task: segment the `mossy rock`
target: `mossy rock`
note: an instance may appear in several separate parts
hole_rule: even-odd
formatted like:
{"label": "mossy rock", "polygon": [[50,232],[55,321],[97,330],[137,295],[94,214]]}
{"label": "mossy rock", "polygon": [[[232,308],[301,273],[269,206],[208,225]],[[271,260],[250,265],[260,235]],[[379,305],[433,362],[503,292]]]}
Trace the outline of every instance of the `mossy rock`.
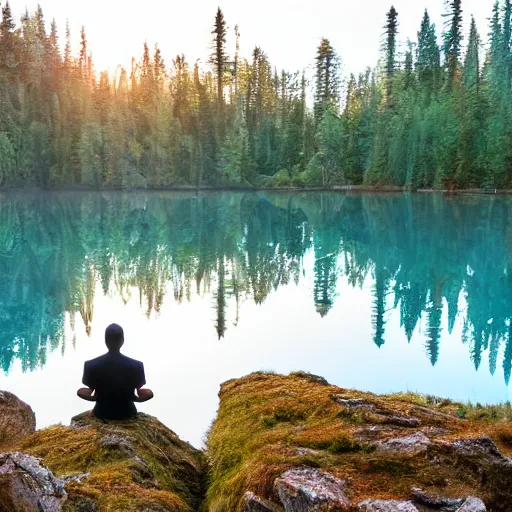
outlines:
{"label": "mossy rock", "polygon": [[512,501],[512,459],[507,458],[511,453],[512,426],[508,421],[492,422],[483,414],[481,420],[457,415],[460,405],[446,400],[433,401],[417,395],[397,396],[381,396],[338,388],[315,376],[299,373],[284,376],[259,372],[243,378],[229,381],[221,387],[219,413],[208,435],[207,445],[211,466],[211,479],[206,498],[206,508],[209,512],[242,511],[244,506],[244,496],[253,495],[282,507],[284,503],[276,491],[276,483],[282,475],[294,468],[315,468],[347,483],[345,491],[353,507],[366,500],[394,500],[403,503],[414,499],[413,489],[420,489],[430,496],[444,496],[462,501],[472,496],[480,497],[491,511],[509,512]]}
{"label": "mossy rock", "polygon": [[71,426],[55,426],[42,430],[23,440],[17,449],[26,453],[40,457],[56,476],[65,480],[68,499],[63,510],[74,511],[119,511],[190,512],[198,509],[203,499],[206,469],[206,462],[203,453],[180,439],[154,417],[139,413],[136,419],[120,422],[105,422],[97,419],[90,413],[85,413],[73,418]]}

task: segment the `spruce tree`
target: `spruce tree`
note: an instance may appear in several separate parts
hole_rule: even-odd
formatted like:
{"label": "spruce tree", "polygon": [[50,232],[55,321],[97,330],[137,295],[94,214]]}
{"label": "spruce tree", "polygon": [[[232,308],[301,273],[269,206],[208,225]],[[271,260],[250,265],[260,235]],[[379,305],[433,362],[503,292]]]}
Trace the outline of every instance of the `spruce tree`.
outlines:
{"label": "spruce tree", "polygon": [[58,40],[58,34],[57,27],[55,19],[52,19],[51,30],[48,42],[49,43],[50,59],[50,63],[51,69],[55,74],[55,71],[60,69],[62,62]]}
{"label": "spruce tree", "polygon": [[418,33],[418,43],[416,67],[418,75],[420,90],[424,95],[426,102],[429,103],[432,93],[437,90],[440,77],[440,53],[438,45],[435,25],[431,24],[429,15],[427,9],[425,11],[420,30]]}
{"label": "spruce tree", "polygon": [[87,69],[88,71],[87,58],[87,39],[84,26],[82,25],[80,35],[80,46],[79,63],[79,67],[81,78],[85,81],[87,81],[88,76]]}
{"label": "spruce tree", "polygon": [[512,0],[505,0],[504,10],[503,15],[503,40],[505,48],[505,52],[509,55],[511,51],[512,37],[511,21],[512,23]]}
{"label": "spruce tree", "polygon": [[4,70],[15,66],[15,27],[9,2],[8,0],[2,8],[2,19],[0,25],[0,69]]}
{"label": "spruce tree", "polygon": [[328,39],[323,37],[317,50],[316,65],[316,79],[315,102],[314,108],[316,122],[320,122],[323,115],[328,107],[336,108],[339,100],[339,60],[335,52]]}
{"label": "spruce tree", "polygon": [[462,37],[462,0],[450,0],[447,2],[448,8],[448,13],[443,16],[448,17],[447,30],[444,35],[444,48],[447,73],[446,83],[448,90],[452,89],[456,82],[459,65],[459,60],[461,53]]}
{"label": "spruce tree", "polygon": [[480,61],[479,57],[480,39],[474,17],[472,17],[470,31],[468,47],[464,63],[463,72],[463,82],[466,88],[476,87],[478,92],[480,81]]}
{"label": "spruce tree", "polygon": [[67,71],[71,66],[71,31],[70,27],[69,20],[66,20],[66,40],[64,52],[64,66]]}
{"label": "spruce tree", "polygon": [[397,41],[398,27],[398,13],[393,5],[387,15],[387,22],[385,28],[386,41],[385,48],[385,62],[386,84],[386,101],[388,105],[392,105],[393,87],[393,80],[396,64]]}
{"label": "spruce tree", "polygon": [[226,24],[222,10],[219,7],[215,17],[214,28],[212,32],[213,36],[212,47],[213,45],[213,51],[210,57],[210,63],[214,69],[217,85],[217,99],[221,106],[224,102],[224,96],[223,92],[224,84],[224,76],[226,69],[227,56],[226,47],[226,43],[227,29]]}

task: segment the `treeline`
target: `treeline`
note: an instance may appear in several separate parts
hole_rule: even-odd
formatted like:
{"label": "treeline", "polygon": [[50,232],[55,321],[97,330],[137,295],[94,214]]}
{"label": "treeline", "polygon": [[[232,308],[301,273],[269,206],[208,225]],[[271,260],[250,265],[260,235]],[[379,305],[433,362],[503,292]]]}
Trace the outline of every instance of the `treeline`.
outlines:
{"label": "treeline", "polygon": [[462,338],[476,369],[488,360],[490,373],[502,372],[508,384],[512,370],[512,208],[509,200],[494,197],[484,200],[468,197],[448,202],[438,195],[346,195],[332,193],[259,196],[252,193],[228,193],[193,196],[189,194],[169,195],[77,194],[54,195],[21,195],[0,203],[0,368],[7,372],[15,360],[20,358],[25,371],[44,364],[48,351],[66,348],[65,325],[70,317],[73,328],[90,330],[94,322],[94,304],[98,293],[116,296],[127,302],[135,294],[148,316],[162,311],[164,301],[187,301],[197,295],[211,299],[213,327],[219,338],[230,335],[244,312],[244,302],[262,303],[279,288],[312,276],[311,306],[322,316],[337,314],[341,327],[348,312],[334,308],[338,293],[348,293],[352,287],[371,289],[373,343],[380,348],[390,341],[386,323],[398,317],[407,341],[424,344],[428,358],[434,366],[442,355],[446,332],[462,326]]}
{"label": "treeline", "polygon": [[407,41],[405,52],[399,52],[399,15],[393,6],[387,14],[382,57],[376,68],[342,80],[338,56],[327,38],[321,40],[317,53],[313,108],[308,108],[307,94],[311,88],[304,74],[275,70],[262,48],[256,47],[249,59],[240,55],[238,26],[234,28],[236,45],[227,48],[228,27],[220,8],[214,18],[210,64],[204,68],[180,55],[165,64],[159,48],[143,47],[142,60],[133,60],[129,70],[118,67],[114,76],[96,72],[84,28],[80,32],[80,54],[72,55],[70,29],[66,27],[65,44],[61,46],[56,23],[52,22],[49,31],[41,8],[23,15],[19,26],[15,23],[8,2],[3,6],[0,28],[0,185],[13,186],[31,184],[43,187],[81,185],[96,187],[239,186],[291,186],[394,185],[413,190],[420,188],[512,188],[512,0],[496,2],[490,21],[489,39],[485,52],[473,18],[469,34],[463,34],[462,0],[448,0],[445,26],[438,31],[426,11],[415,42]]}

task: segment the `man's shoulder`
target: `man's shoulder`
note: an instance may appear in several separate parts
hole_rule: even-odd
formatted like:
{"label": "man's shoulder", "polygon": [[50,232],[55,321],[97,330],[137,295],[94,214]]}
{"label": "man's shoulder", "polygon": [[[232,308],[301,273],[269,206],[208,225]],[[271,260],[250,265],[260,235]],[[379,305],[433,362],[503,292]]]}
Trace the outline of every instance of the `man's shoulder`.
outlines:
{"label": "man's shoulder", "polygon": [[143,366],[143,364],[142,362],[121,354],[121,357],[123,361],[125,364],[130,366],[137,367]]}
{"label": "man's shoulder", "polygon": [[100,367],[104,365],[110,366],[112,364],[120,364],[126,367],[139,368],[143,368],[143,363],[140,361],[131,358],[122,354],[117,354],[113,357],[112,354],[107,353],[103,355],[89,361],[84,362],[87,368],[93,368]]}
{"label": "man's shoulder", "polygon": [[91,360],[85,362],[85,365],[89,367],[93,367],[104,362],[107,358],[108,354],[104,354],[104,355],[98,357]]}

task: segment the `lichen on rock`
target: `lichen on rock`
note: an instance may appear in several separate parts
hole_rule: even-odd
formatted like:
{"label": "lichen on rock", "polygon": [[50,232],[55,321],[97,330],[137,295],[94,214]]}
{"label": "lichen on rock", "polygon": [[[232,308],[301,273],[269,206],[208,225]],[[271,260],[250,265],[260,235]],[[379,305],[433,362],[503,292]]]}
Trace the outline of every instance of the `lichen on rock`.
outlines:
{"label": "lichen on rock", "polygon": [[418,508],[410,501],[384,500],[366,500],[358,505],[357,509],[361,512],[419,512]]}
{"label": "lichen on rock", "polygon": [[63,481],[56,478],[50,470],[42,465],[41,461],[35,457],[26,454],[15,452],[0,453],[0,511],[9,512],[60,512],[67,497]]}
{"label": "lichen on rock", "polygon": [[314,468],[304,467],[290,469],[277,478],[274,484],[277,493],[285,509],[285,512],[303,512],[327,510],[331,511],[338,510],[346,510],[350,503],[344,491],[345,486],[345,482],[336,478],[329,474]]}

